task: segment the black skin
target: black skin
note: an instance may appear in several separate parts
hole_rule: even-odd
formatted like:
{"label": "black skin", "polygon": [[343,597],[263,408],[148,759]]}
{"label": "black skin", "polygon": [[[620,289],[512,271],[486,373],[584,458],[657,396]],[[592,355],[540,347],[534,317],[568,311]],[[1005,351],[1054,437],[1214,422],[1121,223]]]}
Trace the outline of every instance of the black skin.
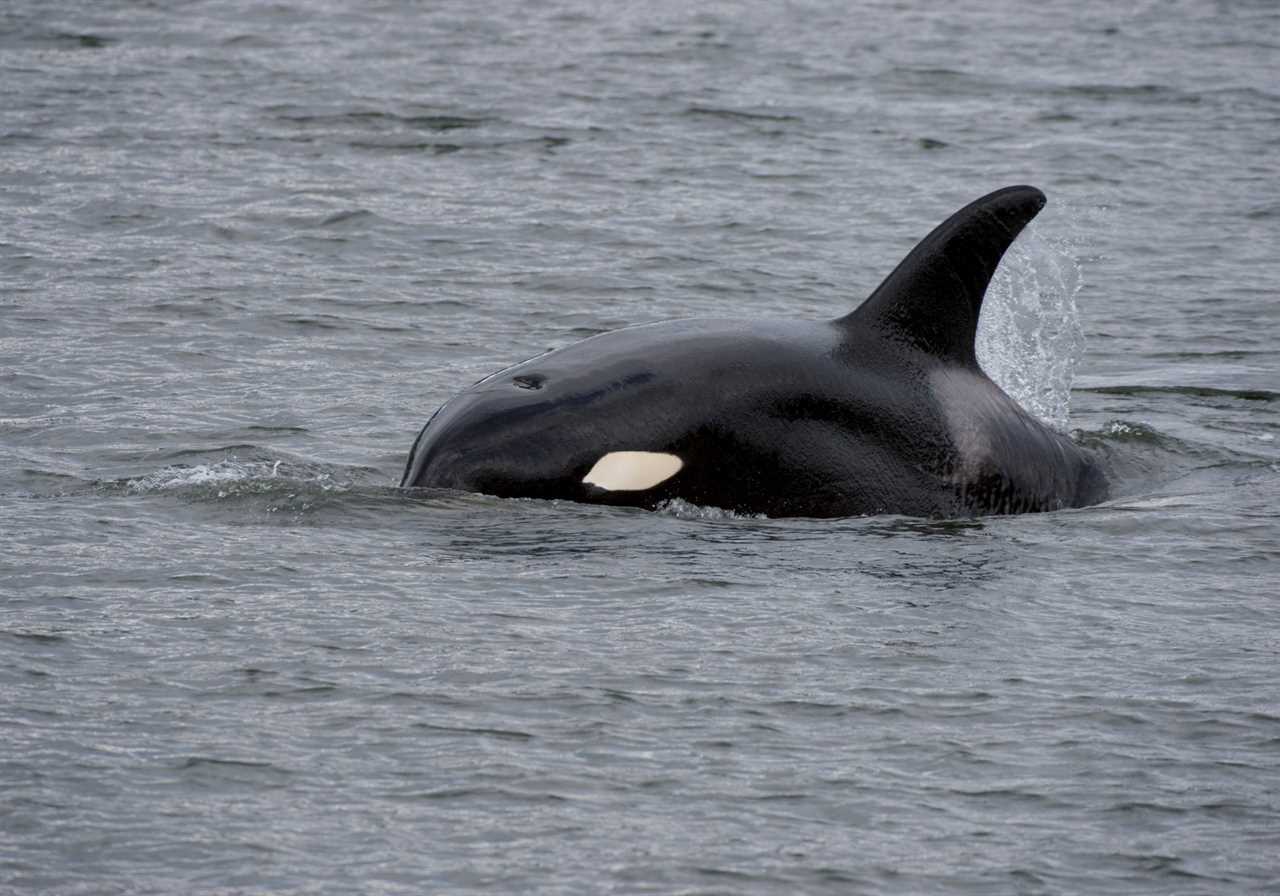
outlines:
{"label": "black skin", "polygon": [[[972,349],[982,296],[1004,250],[1045,202],[1033,187],[1013,187],[986,196],[952,216],[924,240],[865,303],[845,318],[827,322],[701,320],[673,321],[608,332],[498,372],[447,402],[425,426],[411,452],[401,486],[453,489],[507,497],[547,498],[652,508],[672,499],[767,516],[837,517],[885,513],[941,518],[1050,510],[1096,503],[1106,495],[1106,483],[1094,459],[1068,438],[1031,418],[979,369]],[[610,492],[582,482],[597,460],[614,450],[672,453],[685,462],[678,473],[651,489]]]}

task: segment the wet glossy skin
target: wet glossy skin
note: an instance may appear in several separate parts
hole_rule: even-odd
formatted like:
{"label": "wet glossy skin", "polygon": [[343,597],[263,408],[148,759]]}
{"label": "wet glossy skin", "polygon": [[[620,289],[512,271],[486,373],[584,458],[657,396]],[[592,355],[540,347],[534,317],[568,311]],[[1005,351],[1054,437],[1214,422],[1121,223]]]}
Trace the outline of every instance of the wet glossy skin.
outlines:
{"label": "wet glossy skin", "polygon": [[[951,373],[922,353],[887,353],[850,345],[836,323],[673,321],[607,333],[509,368],[467,390],[443,406],[421,435],[403,483],[515,497],[551,498],[650,507],[676,497],[698,504],[779,516],[840,516],[889,512],[941,517],[1074,506],[1092,500],[1092,465],[1072,442],[1028,417],[986,377]],[[581,482],[596,461],[610,451],[670,452],[685,461],[677,475],[649,490],[607,492]],[[950,421],[957,418],[973,424],[957,431]]]}
{"label": "wet glossy skin", "polygon": [[[1092,459],[1068,439],[1030,417],[979,370],[971,348],[982,294],[1004,248],[1044,202],[1033,188],[1009,188],[960,211],[925,240],[861,309],[833,322],[698,320],[674,321],[608,332],[493,374],[446,403],[422,430],[409,459],[402,486],[445,488],[510,497],[552,498],[653,508],[670,499],[770,516],[841,516],[882,513],[937,517],[1048,510],[1100,501],[1106,486]],[[609,491],[582,481],[597,462],[610,452],[661,452],[681,459],[679,471],[651,488]]]}

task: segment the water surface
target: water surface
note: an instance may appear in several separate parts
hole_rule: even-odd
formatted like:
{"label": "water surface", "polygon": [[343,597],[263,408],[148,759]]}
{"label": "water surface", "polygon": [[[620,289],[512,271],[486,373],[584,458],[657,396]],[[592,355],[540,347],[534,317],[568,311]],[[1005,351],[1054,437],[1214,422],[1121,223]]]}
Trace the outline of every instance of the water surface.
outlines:
{"label": "water surface", "polygon": [[[1280,95],[1274,82],[1280,20],[1272,3],[957,3],[940,10],[908,4],[466,4],[18,3],[0,13],[0,743],[0,889],[13,892],[1265,893],[1280,887],[1280,687],[1277,683],[1280,371]],[[615,326],[685,316],[829,318],[847,313],[940,219],[988,190],[1023,181],[1041,186],[1051,202],[998,275],[984,324],[983,362],[1021,401],[1104,456],[1116,485],[1111,501],[1079,511],[967,521],[743,519],[688,505],[652,513],[460,495],[410,495],[394,488],[415,432],[441,401],[495,368]]]}

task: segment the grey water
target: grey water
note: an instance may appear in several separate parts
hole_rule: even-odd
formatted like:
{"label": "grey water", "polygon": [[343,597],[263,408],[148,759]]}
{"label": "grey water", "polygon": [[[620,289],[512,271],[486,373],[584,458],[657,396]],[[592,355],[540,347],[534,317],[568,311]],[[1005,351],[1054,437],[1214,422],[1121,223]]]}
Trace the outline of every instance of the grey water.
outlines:
{"label": "grey water", "polygon": [[[1280,889],[1280,287],[1280,6],[1262,2],[646,3],[45,2],[9,0],[0,22],[0,893],[1273,893]],[[983,318],[982,362],[1021,402],[1104,457],[1114,488],[1105,504],[1061,513],[942,522],[888,516],[830,521],[749,519],[689,505],[652,513],[395,489],[413,435],[441,401],[496,368],[609,328],[678,316],[833,318],[851,310],[931,227],[979,194],[1020,181],[1044,188],[1051,204],[1006,259]]]}

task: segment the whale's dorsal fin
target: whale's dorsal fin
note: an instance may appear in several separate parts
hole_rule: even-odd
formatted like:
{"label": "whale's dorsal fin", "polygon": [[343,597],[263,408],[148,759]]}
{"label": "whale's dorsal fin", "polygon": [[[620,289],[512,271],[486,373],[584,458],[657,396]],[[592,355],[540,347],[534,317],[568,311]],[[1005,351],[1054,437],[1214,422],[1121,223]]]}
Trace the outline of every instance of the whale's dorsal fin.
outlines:
{"label": "whale's dorsal fin", "polygon": [[1025,184],[997,190],[961,209],[933,230],[904,259],[862,305],[836,323],[874,328],[890,339],[905,341],[937,357],[976,367],[974,342],[981,306],[988,285],[1005,251],[1046,202],[1043,192]]}

